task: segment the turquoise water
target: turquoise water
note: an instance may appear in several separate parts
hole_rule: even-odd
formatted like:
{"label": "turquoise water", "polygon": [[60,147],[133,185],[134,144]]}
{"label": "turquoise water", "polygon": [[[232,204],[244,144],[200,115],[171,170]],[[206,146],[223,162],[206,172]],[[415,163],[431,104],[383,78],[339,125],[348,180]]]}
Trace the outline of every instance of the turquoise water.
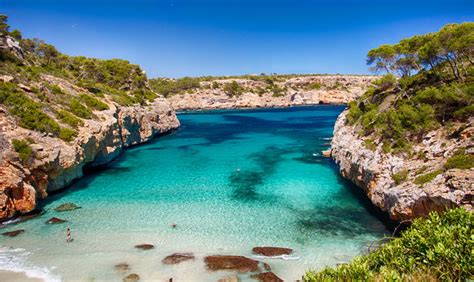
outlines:
{"label": "turquoise water", "polygon": [[[289,260],[275,259],[260,259],[270,264],[277,275],[286,280],[300,279],[304,271],[344,262],[366,250],[366,246],[386,232],[384,224],[368,211],[368,204],[352,190],[357,190],[338,175],[337,168],[331,161],[320,156],[321,150],[326,149],[338,114],[343,110],[343,106],[316,106],[284,109],[204,112],[180,114],[181,128],[150,143],[129,149],[106,169],[81,179],[69,189],[48,199],[44,206],[46,213],[41,217],[4,229],[6,231],[22,228],[27,231],[16,238],[1,238],[0,269],[27,270],[30,276],[44,277],[48,280],[120,280],[124,275],[114,269],[115,264],[125,262],[146,281],[163,280],[172,277],[180,281],[214,281],[229,274],[225,272],[206,272],[202,257],[214,254],[230,254],[252,256],[251,249],[256,246],[278,246],[293,248],[296,252]],[[194,252],[197,260],[167,267],[161,263],[162,258],[174,252]],[[60,213],[51,209],[65,202],[73,202],[83,207],[78,210]],[[43,223],[52,216],[65,219],[69,222],[61,225],[47,225]],[[142,243],[155,244],[155,250],[139,251],[133,246]],[[65,227],[71,227],[74,243],[65,243]],[[249,276],[241,275],[245,281]]]}

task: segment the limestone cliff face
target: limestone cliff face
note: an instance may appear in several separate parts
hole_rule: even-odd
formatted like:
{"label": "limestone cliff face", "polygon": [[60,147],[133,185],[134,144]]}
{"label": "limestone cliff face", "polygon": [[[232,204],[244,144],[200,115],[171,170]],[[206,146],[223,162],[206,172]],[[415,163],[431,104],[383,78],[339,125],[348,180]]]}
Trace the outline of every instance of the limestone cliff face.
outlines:
{"label": "limestone cliff face", "polygon": [[[284,107],[301,105],[320,104],[331,104],[346,103],[353,100],[362,95],[374,79],[378,78],[374,76],[335,75],[318,75],[313,76],[307,76],[295,77],[283,79],[283,78],[271,85],[263,81],[247,79],[221,79],[208,82],[201,82],[201,87],[191,93],[170,96],[168,100],[176,110],[215,109],[244,108],[277,107]],[[236,81],[244,89],[241,95],[230,97],[222,87],[213,89],[212,84],[224,85]],[[270,86],[275,86],[282,91],[277,95],[268,90]]]}
{"label": "limestone cliff face", "polygon": [[[179,123],[174,111],[166,100],[158,97],[151,105],[143,106],[119,107],[113,103],[109,103],[110,110],[93,112],[98,117],[93,120],[85,120],[84,125],[80,127],[78,136],[73,142],[67,143],[57,138],[19,127],[13,118],[0,108],[0,203],[0,221],[19,213],[25,213],[34,209],[38,200],[46,197],[48,193],[69,186],[74,180],[83,176],[83,168],[103,165],[113,160],[127,147],[148,141],[158,134],[164,133],[178,127]],[[19,159],[11,144],[12,139],[27,139],[32,141],[33,157],[25,163]]]}
{"label": "limestone cliff face", "polygon": [[[391,219],[399,221],[427,215],[431,211],[441,211],[453,206],[462,206],[471,211],[472,209],[474,190],[474,169],[461,170],[457,169],[442,170],[444,162],[460,147],[468,148],[466,153],[473,153],[474,118],[462,128],[457,138],[447,136],[443,128],[431,132],[424,137],[421,143],[414,146],[413,150],[424,155],[422,159],[411,157],[404,158],[383,152],[380,143],[375,150],[366,148],[363,138],[359,136],[355,127],[346,124],[346,112],[342,112],[335,125],[334,135],[331,145],[331,156],[339,165],[342,176],[350,180],[365,191],[372,203],[388,213]],[[414,183],[414,179],[419,176],[433,171],[439,171],[438,175],[426,183],[418,185]],[[408,173],[406,181],[396,184],[392,176],[404,170]]]}

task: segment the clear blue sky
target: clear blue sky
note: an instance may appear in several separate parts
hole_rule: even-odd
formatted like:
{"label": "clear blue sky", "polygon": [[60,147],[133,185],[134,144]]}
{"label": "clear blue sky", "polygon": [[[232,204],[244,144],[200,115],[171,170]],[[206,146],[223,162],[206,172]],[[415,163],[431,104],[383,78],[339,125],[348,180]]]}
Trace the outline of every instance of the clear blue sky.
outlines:
{"label": "clear blue sky", "polygon": [[474,21],[474,0],[400,0],[396,1],[378,0],[367,1],[347,0],[338,1],[306,0],[134,0],[81,1],[63,0],[0,0],[0,12],[9,15],[10,26],[21,30],[25,37],[38,37],[54,45],[63,53],[102,58],[122,58],[142,66],[150,77],[163,76],[174,77],[212,75],[233,75],[264,72],[293,73],[368,73],[365,58],[367,51],[384,43],[394,43],[405,37],[437,30],[446,23],[469,21]]}

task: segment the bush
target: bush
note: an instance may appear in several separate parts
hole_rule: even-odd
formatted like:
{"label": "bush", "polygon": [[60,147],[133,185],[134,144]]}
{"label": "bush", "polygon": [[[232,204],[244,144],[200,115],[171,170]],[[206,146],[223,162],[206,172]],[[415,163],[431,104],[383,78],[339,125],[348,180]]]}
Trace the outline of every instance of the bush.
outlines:
{"label": "bush", "polygon": [[448,210],[442,215],[432,212],[427,219],[416,219],[410,228],[401,234],[401,238],[396,238],[382,247],[367,255],[355,258],[352,262],[333,268],[327,268],[319,272],[308,271],[304,276],[303,281],[432,281],[438,279],[442,281],[462,281],[470,279],[474,276],[474,257],[472,253],[474,242],[472,235],[474,215],[461,208]]}
{"label": "bush", "polygon": [[315,83],[310,83],[306,88],[306,89],[311,90],[317,90],[321,89],[322,85],[318,82],[313,82]]}
{"label": "bush", "polygon": [[406,170],[402,170],[392,175],[392,179],[393,179],[396,185],[398,185],[406,181],[408,176],[408,170],[404,169]]}
{"label": "bush", "polygon": [[231,97],[238,96],[240,96],[243,92],[243,88],[235,81],[230,82],[232,83],[228,83],[224,85],[223,89],[226,94]]}
{"label": "bush", "polygon": [[444,164],[445,169],[450,169],[454,168],[463,169],[469,169],[473,167],[474,167],[474,155],[470,154],[466,154],[464,148],[458,150],[455,154],[446,161],[445,166]]}
{"label": "bush", "polygon": [[27,140],[23,140],[13,139],[12,142],[14,149],[19,155],[19,156],[23,163],[24,162],[28,161],[31,157],[33,153],[31,146],[30,148],[30,144]]}
{"label": "bush", "polygon": [[89,95],[85,94],[80,94],[80,100],[86,104],[89,108],[100,111],[109,109],[108,105],[101,101]]}
{"label": "bush", "polygon": [[433,180],[435,177],[443,172],[443,170],[436,170],[419,176],[415,178],[414,183],[415,184],[419,185],[423,185]]}
{"label": "bush", "polygon": [[374,140],[369,139],[365,139],[364,142],[364,146],[368,149],[372,151],[375,151],[377,149],[377,145],[372,141]]}
{"label": "bush", "polygon": [[59,133],[59,126],[53,119],[42,111],[45,106],[32,100],[27,96],[12,83],[0,83],[0,104],[5,105],[11,114],[19,118],[19,125],[24,128],[44,132],[52,133],[57,136]]}
{"label": "bush", "polygon": [[78,118],[74,115],[66,111],[62,110],[58,110],[56,113],[56,116],[64,123],[74,128],[76,128],[81,125],[83,124],[82,120]]}
{"label": "bush", "polygon": [[80,103],[78,100],[74,99],[70,102],[69,108],[72,113],[77,116],[86,119],[90,119],[92,116],[92,111]]}
{"label": "bush", "polygon": [[77,132],[74,130],[69,128],[63,127],[60,130],[59,138],[63,140],[64,141],[68,142],[73,141],[76,136],[77,136]]}

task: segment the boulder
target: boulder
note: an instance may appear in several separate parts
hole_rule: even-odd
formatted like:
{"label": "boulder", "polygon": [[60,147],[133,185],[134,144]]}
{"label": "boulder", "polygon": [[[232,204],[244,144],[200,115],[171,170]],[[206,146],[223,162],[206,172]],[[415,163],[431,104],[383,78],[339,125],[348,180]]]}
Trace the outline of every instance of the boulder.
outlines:
{"label": "boulder", "polygon": [[219,279],[218,282],[239,282],[240,280],[238,276],[234,275],[230,276],[229,276]]}
{"label": "boulder", "polygon": [[323,150],[322,153],[323,156],[329,158],[331,155],[331,150]]}
{"label": "boulder", "polygon": [[123,273],[128,272],[130,270],[130,266],[126,263],[120,263],[115,265],[115,268],[118,272]]}
{"label": "boulder", "polygon": [[123,279],[123,282],[135,282],[140,280],[140,278],[138,274],[134,273],[133,273],[131,274],[130,274]]}
{"label": "boulder", "polygon": [[2,233],[3,236],[14,237],[15,237],[24,232],[26,231],[23,229],[18,229],[20,230],[9,231],[11,232],[6,232]]}
{"label": "boulder", "polygon": [[78,209],[82,208],[81,207],[73,203],[65,203],[55,208],[54,210],[59,212],[72,211]]}
{"label": "boulder", "polygon": [[252,249],[252,253],[255,254],[271,257],[275,256],[288,255],[292,253],[294,251],[293,250],[289,248],[275,247],[255,247]]}
{"label": "boulder", "polygon": [[48,224],[60,224],[68,221],[55,217],[50,218],[48,221],[45,222]]}
{"label": "boulder", "polygon": [[162,260],[163,264],[168,264],[168,265],[172,264],[176,264],[180,263],[184,261],[190,260],[194,260],[195,258],[195,256],[191,253],[174,253],[166,257]]}
{"label": "boulder", "polygon": [[149,250],[154,249],[154,245],[150,244],[138,244],[140,245],[135,245],[135,248],[143,250]]}
{"label": "boulder", "polygon": [[219,255],[216,256],[209,256],[205,257],[205,262],[207,266],[208,270],[212,271],[227,270],[237,271],[242,273],[251,272],[255,272],[260,271],[258,264],[260,262],[243,256]]}
{"label": "boulder", "polygon": [[252,275],[251,278],[252,278],[259,281],[266,282],[283,282],[283,280],[281,279],[272,272],[263,272],[265,273],[261,273],[254,275]]}

